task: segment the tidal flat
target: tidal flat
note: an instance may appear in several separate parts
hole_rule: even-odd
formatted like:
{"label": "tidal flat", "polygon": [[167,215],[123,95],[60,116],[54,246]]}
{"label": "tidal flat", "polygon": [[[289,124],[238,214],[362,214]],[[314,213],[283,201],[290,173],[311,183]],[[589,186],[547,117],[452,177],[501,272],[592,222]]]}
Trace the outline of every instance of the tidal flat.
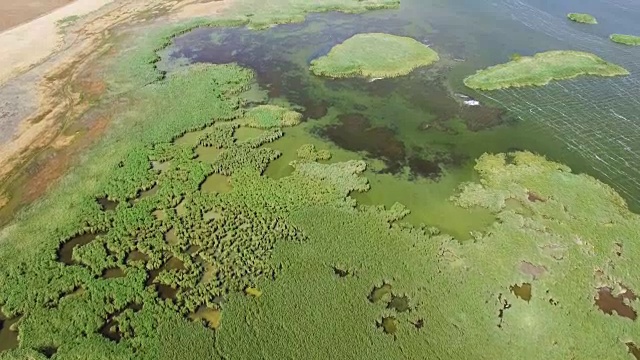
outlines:
{"label": "tidal flat", "polygon": [[[455,71],[467,72],[502,55],[468,64],[455,60],[473,51],[427,28],[416,28],[406,13],[422,2],[409,2],[408,8],[375,11],[361,15],[337,13],[309,15],[303,23],[270,26],[304,19],[307,11],[329,10],[360,11],[397,6],[397,2],[372,1],[326,2],[325,9],[298,1],[288,13],[269,13],[267,2],[256,6],[260,15],[215,22],[199,20],[170,29],[160,28],[120,39],[107,75],[111,88],[128,103],[105,137],[50,193],[0,233],[1,345],[0,359],[87,358],[139,359],[426,358],[627,359],[639,340],[636,319],[638,278],[636,237],[640,219],[613,187],[614,180],[594,178],[580,153],[568,151],[560,135],[524,120],[477,91],[466,89]],[[441,60],[429,68],[419,68],[402,77],[386,79],[331,79],[316,77],[309,69],[310,62],[357,33],[391,32],[434,43]],[[467,105],[467,99],[479,99],[478,105]],[[572,335],[579,330],[579,347]]]}

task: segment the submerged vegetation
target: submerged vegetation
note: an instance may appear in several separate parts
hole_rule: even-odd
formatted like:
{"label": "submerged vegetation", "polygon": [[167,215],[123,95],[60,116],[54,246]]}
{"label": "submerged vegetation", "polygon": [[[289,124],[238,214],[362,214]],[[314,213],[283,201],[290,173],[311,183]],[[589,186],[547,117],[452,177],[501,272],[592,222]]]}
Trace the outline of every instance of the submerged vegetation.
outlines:
{"label": "submerged vegetation", "polygon": [[494,90],[502,88],[545,85],[554,80],[564,80],[586,75],[601,76],[606,77],[628,75],[628,71],[618,65],[610,63],[593,54],[577,51],[549,51],[536,54],[530,57],[523,56],[504,64],[496,65],[480,71],[464,79],[464,84],[472,89],[483,90]]}
{"label": "submerged vegetation", "polygon": [[[484,209],[495,217],[495,223],[473,234],[473,240],[461,242],[427,225],[411,226],[404,221],[411,211],[399,202],[387,207],[357,204],[354,194],[369,191],[365,160],[332,160],[330,151],[306,141],[290,149],[298,158],[289,163],[293,172],[277,179],[264,175],[265,169],[283,154],[270,144],[300,124],[303,116],[292,108],[270,104],[252,105],[242,95],[255,84],[253,71],[236,65],[194,65],[166,74],[155,68],[156,52],[175,33],[161,33],[129,51],[111,81],[114,89],[132,88],[133,105],[116,120],[111,131],[47,197],[20,215],[16,223],[0,231],[0,305],[0,359],[93,359],[216,359],[437,358],[468,359],[478,357],[480,345],[485,358],[565,359],[570,358],[625,359],[640,340],[637,324],[638,254],[637,231],[640,219],[611,188],[588,176],[572,174],[567,167],[527,152],[481,156],[475,165],[479,180],[463,184],[450,200],[456,207]],[[318,1],[328,9],[361,10],[395,2],[351,1],[342,9],[332,1]],[[580,323],[581,343],[569,337],[575,330]],[[307,2],[293,1],[300,13]]]}
{"label": "submerged vegetation", "polygon": [[597,24],[597,21],[595,17],[589,14],[581,13],[568,13],[567,18],[575,22],[586,24]]}
{"label": "submerged vegetation", "polygon": [[379,33],[370,33],[366,34],[358,34],[333,47],[327,55],[311,61],[311,70],[315,75],[336,78],[353,77],[386,78],[406,75],[416,68],[429,65],[439,60],[438,54],[427,46],[411,38]]}
{"label": "submerged vegetation", "polygon": [[610,35],[610,40],[614,42],[626,45],[633,46],[640,46],[640,36],[629,35],[619,34],[614,34]]}

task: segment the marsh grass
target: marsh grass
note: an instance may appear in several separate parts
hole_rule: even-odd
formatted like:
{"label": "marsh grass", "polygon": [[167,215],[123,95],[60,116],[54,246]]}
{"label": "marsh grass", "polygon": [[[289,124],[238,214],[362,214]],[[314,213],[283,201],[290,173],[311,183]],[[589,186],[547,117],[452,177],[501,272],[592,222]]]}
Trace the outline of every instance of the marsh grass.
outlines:
{"label": "marsh grass", "polygon": [[369,33],[365,34],[358,34],[333,47],[327,55],[311,61],[310,69],[315,75],[336,78],[355,77],[378,78],[384,78],[402,76],[408,74],[416,68],[430,65],[439,60],[438,54],[427,46],[411,38],[379,33]]}
{"label": "marsh grass", "polygon": [[468,87],[479,90],[494,90],[502,88],[545,85],[554,80],[560,80],[574,78],[579,76],[588,75],[607,77],[629,75],[628,71],[620,66],[610,63],[593,54],[577,51],[549,51],[536,54],[529,57],[521,57],[504,64],[496,65],[480,71],[464,79],[464,84]]}
{"label": "marsh grass", "polygon": [[589,14],[581,13],[568,13],[567,18],[575,22],[586,24],[597,24],[597,21],[595,17]]}
{"label": "marsh grass", "polygon": [[633,46],[640,46],[640,36],[629,35],[619,34],[614,34],[610,35],[610,40],[614,42],[626,45]]}

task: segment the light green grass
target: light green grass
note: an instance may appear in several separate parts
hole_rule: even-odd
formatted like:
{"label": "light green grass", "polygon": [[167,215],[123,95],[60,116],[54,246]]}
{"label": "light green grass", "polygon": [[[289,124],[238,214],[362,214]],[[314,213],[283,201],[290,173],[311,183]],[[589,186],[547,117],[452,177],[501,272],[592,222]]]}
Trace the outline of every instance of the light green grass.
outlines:
{"label": "light green grass", "polygon": [[524,56],[504,64],[496,65],[480,71],[464,79],[464,84],[468,87],[479,90],[494,90],[502,88],[545,85],[554,80],[564,80],[586,75],[601,76],[606,77],[628,75],[628,71],[620,66],[610,63],[593,54],[576,51],[549,51],[536,54],[530,57]]}
{"label": "light green grass", "polygon": [[597,24],[597,21],[595,17],[589,14],[581,13],[568,13],[567,18],[575,22],[586,24]]}
{"label": "light green grass", "polygon": [[633,46],[640,46],[640,36],[631,35],[617,34],[614,34],[610,35],[610,40],[614,42],[626,45]]}
{"label": "light green grass", "polygon": [[332,48],[328,54],[312,61],[310,68],[315,75],[335,78],[354,77],[383,78],[406,75],[416,68],[429,65],[439,60],[438,54],[427,46],[411,38],[380,33],[357,34],[344,42]]}

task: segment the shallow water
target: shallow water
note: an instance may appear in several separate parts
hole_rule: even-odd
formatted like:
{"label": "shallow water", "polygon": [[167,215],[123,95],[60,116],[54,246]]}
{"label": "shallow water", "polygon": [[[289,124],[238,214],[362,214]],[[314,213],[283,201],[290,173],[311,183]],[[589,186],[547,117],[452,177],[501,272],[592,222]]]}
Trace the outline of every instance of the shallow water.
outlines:
{"label": "shallow water", "polygon": [[[437,226],[460,239],[468,238],[470,232],[482,229],[494,219],[480,210],[462,211],[449,204],[448,199],[461,182],[474,180],[472,168],[475,158],[486,152],[530,150],[567,164],[577,172],[586,172],[615,187],[634,209],[640,209],[640,140],[640,125],[635,114],[640,113],[640,100],[632,92],[640,83],[633,74],[640,66],[637,60],[640,51],[610,43],[607,37],[610,32],[634,32],[633,14],[640,13],[640,6],[625,0],[617,0],[613,5],[602,0],[585,5],[581,11],[593,12],[603,25],[596,29],[565,21],[570,4],[557,4],[539,0],[480,2],[470,0],[436,1],[427,6],[420,0],[404,0],[399,10],[377,11],[359,15],[335,13],[310,15],[305,23],[278,26],[264,31],[253,31],[245,29],[198,29],[175,39],[172,45],[161,53],[160,68],[168,69],[190,62],[226,63],[236,62],[256,71],[258,80],[273,101],[285,101],[301,107],[309,126],[295,139],[285,137],[271,145],[285,154],[267,169],[266,175],[277,178],[290,174],[289,162],[295,159],[295,151],[299,145],[324,139],[325,143],[359,153],[368,158],[382,161],[387,166],[371,172],[372,191],[355,196],[361,203],[389,205],[396,201],[404,202],[412,212],[407,221]],[[377,31],[413,37],[438,51],[442,60],[431,68],[421,68],[404,77],[369,82],[363,79],[332,80],[315,77],[308,70],[308,63],[356,33]],[[461,79],[480,68],[506,61],[513,52],[527,55],[552,49],[578,49],[592,52],[629,69],[633,76],[613,79],[588,78],[554,83],[547,87],[478,93],[465,88]],[[480,101],[480,106],[465,106],[461,94]],[[391,173],[392,178],[375,177]]]}

